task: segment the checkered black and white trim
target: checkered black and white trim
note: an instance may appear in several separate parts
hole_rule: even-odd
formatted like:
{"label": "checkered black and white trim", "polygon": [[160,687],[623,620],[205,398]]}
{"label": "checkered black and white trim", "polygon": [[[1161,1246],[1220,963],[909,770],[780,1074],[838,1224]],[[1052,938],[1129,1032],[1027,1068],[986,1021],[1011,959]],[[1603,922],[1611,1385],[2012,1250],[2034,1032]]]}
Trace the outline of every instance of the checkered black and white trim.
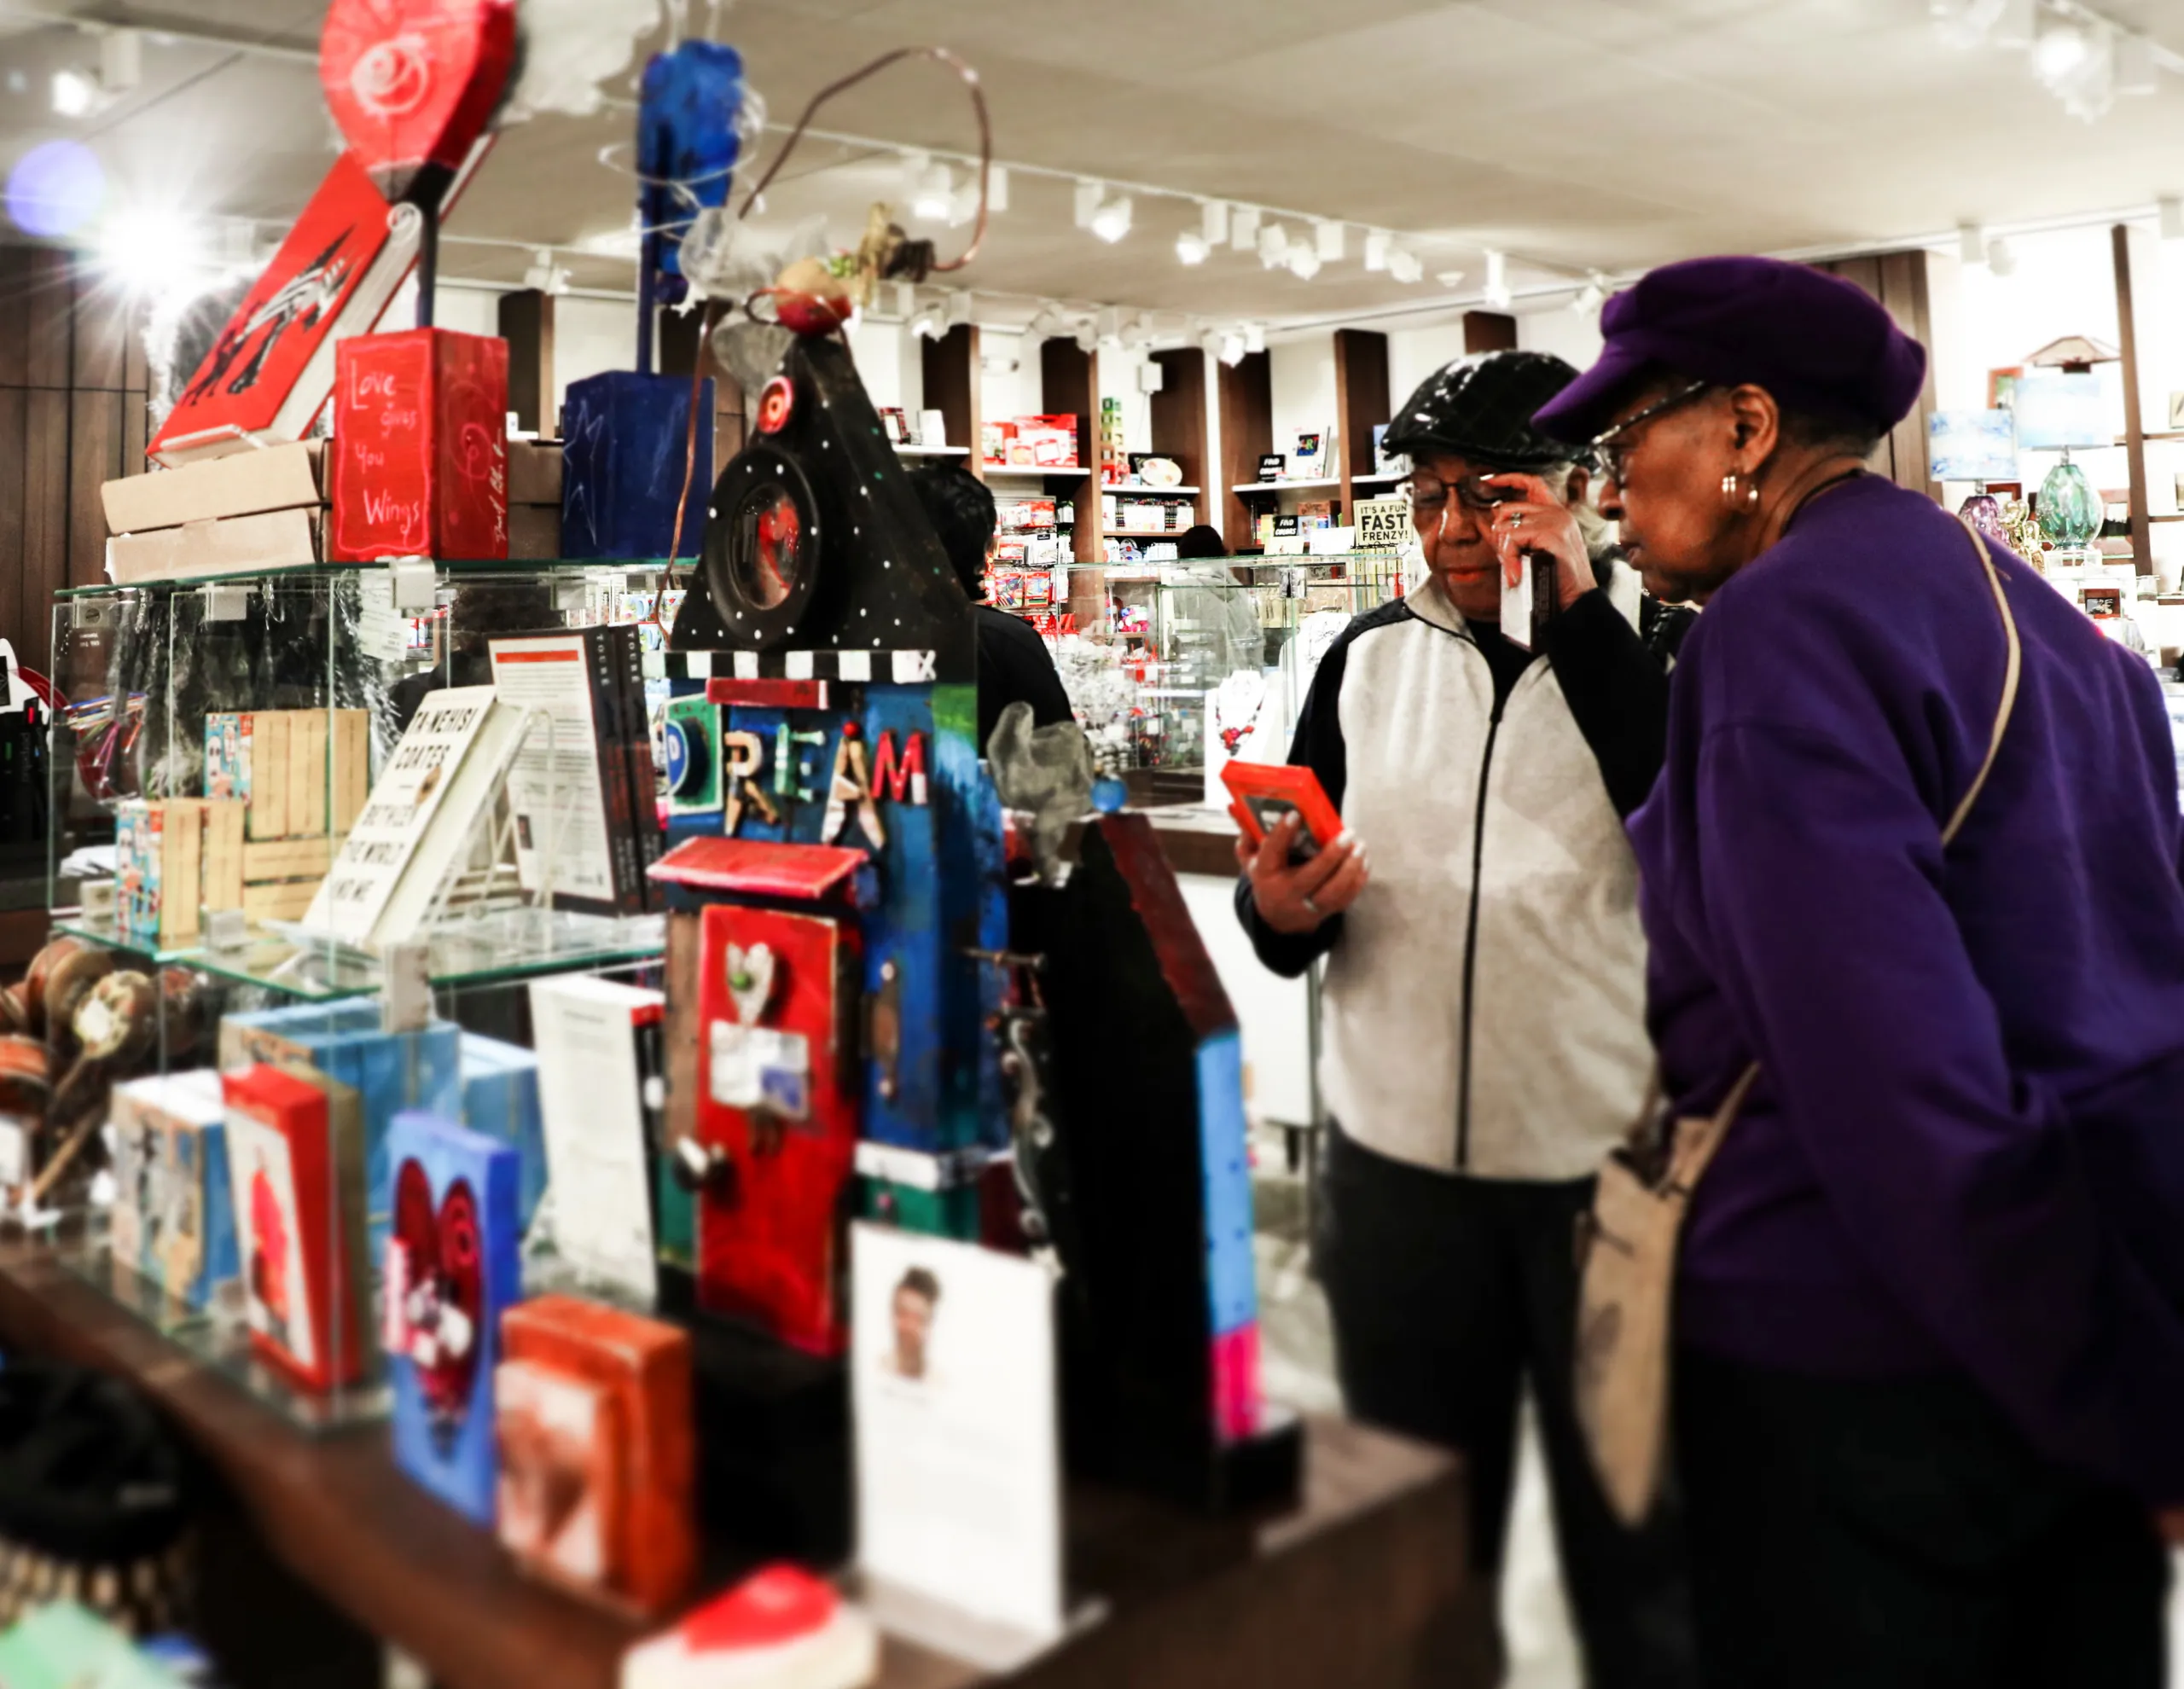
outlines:
{"label": "checkered black and white trim", "polygon": [[877,650],[874,651],[674,652],[665,653],[665,677],[672,679],[816,680],[850,683],[913,684],[937,680],[937,654],[932,650]]}

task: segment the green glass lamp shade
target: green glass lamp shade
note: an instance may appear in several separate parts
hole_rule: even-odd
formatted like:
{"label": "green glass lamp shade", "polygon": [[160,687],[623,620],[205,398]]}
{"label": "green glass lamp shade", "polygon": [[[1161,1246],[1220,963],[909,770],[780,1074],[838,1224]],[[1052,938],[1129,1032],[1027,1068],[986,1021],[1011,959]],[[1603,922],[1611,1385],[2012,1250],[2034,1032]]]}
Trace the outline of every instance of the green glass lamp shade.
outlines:
{"label": "green glass lamp shade", "polygon": [[2105,514],[2100,500],[2083,470],[2065,457],[2049,472],[2040,490],[2037,514],[2041,533],[2058,548],[2084,548],[2099,537]]}

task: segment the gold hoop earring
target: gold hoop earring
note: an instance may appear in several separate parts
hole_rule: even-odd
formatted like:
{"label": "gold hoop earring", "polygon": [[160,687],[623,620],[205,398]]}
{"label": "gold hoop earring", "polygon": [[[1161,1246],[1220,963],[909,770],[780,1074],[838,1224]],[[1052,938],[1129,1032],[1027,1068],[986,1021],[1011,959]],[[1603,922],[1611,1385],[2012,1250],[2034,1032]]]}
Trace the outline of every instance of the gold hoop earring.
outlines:
{"label": "gold hoop earring", "polygon": [[1721,485],[1722,503],[1731,513],[1749,514],[1756,510],[1759,502],[1760,490],[1756,479],[1746,481],[1740,472],[1731,471],[1723,476]]}

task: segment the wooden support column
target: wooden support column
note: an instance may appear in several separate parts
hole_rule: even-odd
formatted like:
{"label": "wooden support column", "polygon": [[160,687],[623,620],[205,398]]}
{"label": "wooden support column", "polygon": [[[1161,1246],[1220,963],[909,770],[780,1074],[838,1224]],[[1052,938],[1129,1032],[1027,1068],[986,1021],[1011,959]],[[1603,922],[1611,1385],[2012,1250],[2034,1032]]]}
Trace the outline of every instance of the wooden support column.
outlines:
{"label": "wooden support column", "polygon": [[1339,328],[1333,336],[1339,449],[1339,522],[1354,521],[1356,508],[1355,479],[1376,473],[1373,429],[1391,420],[1388,336],[1375,331]]}
{"label": "wooden support column", "polygon": [[1078,427],[1077,461],[1086,467],[1080,477],[1050,480],[1059,496],[1065,486],[1074,508],[1074,567],[1070,577],[1069,609],[1083,630],[1106,616],[1104,531],[1096,457],[1098,398],[1097,352],[1083,351],[1072,339],[1049,338],[1041,343],[1042,403],[1047,415],[1075,416]]}
{"label": "wooden support column", "polygon": [[497,330],[508,346],[508,404],[521,427],[537,432],[543,438],[559,438],[559,411],[555,372],[555,301],[554,296],[538,289],[526,289],[502,295],[497,302]]}
{"label": "wooden support column", "polygon": [[1272,409],[1269,357],[1265,351],[1248,354],[1234,366],[1223,366],[1219,379],[1220,433],[1224,466],[1223,485],[1227,490],[1219,525],[1231,555],[1257,545],[1252,508],[1235,490],[1257,483],[1258,458],[1272,449]]}
{"label": "wooden support column", "polygon": [[1200,487],[1193,508],[1202,512],[1210,509],[1211,467],[1207,452],[1208,426],[1205,352],[1193,346],[1153,353],[1153,359],[1164,370],[1162,388],[1150,396],[1151,451],[1172,458],[1182,467],[1183,484]]}
{"label": "wooden support column", "polygon": [[1509,314],[1485,311],[1467,311],[1462,317],[1466,353],[1469,355],[1519,349],[1516,317]]}
{"label": "wooden support column", "polygon": [[948,445],[969,448],[973,473],[980,473],[979,448],[982,429],[980,362],[982,354],[979,329],[974,324],[958,324],[939,339],[921,341],[924,408],[943,412]]}
{"label": "wooden support column", "polygon": [[[744,396],[735,380],[706,346],[704,374],[715,382],[715,452],[712,479],[716,479],[741,448],[747,432]],[[702,312],[694,311],[686,316],[672,312],[662,313],[659,322],[658,366],[659,373],[688,377],[700,352],[699,342]]]}

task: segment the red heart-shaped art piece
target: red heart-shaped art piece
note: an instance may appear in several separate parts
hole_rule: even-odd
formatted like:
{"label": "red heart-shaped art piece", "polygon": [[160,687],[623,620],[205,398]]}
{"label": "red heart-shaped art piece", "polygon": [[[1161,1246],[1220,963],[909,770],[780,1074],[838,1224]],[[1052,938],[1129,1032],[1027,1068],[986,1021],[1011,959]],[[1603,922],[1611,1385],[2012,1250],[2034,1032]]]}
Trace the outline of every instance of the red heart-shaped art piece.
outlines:
{"label": "red heart-shaped art piece", "polygon": [[404,1257],[402,1319],[436,1435],[450,1437],[468,1414],[485,1334],[479,1329],[483,1303],[482,1246],[475,1199],[468,1181],[459,1180],[449,1189],[435,1216],[428,1177],[419,1161],[405,1160],[397,1176],[393,1232]]}
{"label": "red heart-shaped art piece", "polygon": [[485,130],[507,86],[516,49],[516,0],[333,0],[322,33],[320,63],[322,84],[328,105],[352,151],[391,202],[409,197],[428,170],[444,177],[457,170]]}

